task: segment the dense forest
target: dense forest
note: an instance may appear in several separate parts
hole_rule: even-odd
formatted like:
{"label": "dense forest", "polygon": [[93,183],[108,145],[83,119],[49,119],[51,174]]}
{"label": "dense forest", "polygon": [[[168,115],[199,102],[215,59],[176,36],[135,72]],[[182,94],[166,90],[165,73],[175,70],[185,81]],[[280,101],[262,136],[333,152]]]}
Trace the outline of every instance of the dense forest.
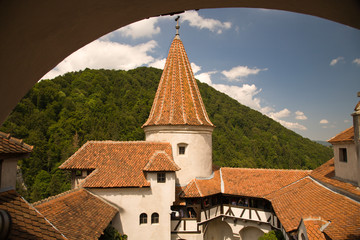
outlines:
{"label": "dense forest", "polygon": [[[60,193],[70,188],[69,173],[58,169],[58,166],[68,158],[88,140],[144,140],[144,133],[141,126],[147,119],[162,71],[158,69],[141,67],[133,70],[126,71],[118,70],[87,70],[69,73],[51,80],[42,80],[32,88],[16,107],[5,123],[1,126],[0,130],[22,139],[27,143],[34,146],[34,150],[30,157],[21,161],[20,164],[26,189],[19,186],[18,191],[30,201],[36,201],[46,197]],[[297,169],[313,169],[332,157],[332,150],[328,148],[303,137],[285,128],[277,122],[260,113],[240,104],[235,100],[203,83],[198,82],[201,94],[211,121],[216,125],[213,135],[213,161],[217,166]]]}

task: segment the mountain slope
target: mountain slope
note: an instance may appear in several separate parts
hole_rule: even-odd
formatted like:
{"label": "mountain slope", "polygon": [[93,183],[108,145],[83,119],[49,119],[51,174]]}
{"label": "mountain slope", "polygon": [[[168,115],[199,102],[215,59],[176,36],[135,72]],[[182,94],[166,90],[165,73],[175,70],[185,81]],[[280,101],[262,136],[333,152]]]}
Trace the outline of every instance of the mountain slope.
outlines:
{"label": "mountain slope", "polygon": [[[79,72],[69,73],[51,80],[44,80],[36,84],[22,100],[0,129],[1,131],[8,132],[34,146],[34,151],[30,158],[21,161],[21,167],[28,191],[23,193],[30,201],[35,201],[63,191],[69,188],[69,174],[57,169],[60,164],[69,157],[88,140],[144,140],[144,134],[141,128],[148,116],[161,74],[161,70],[142,67],[130,71],[100,70],[92,70],[88,69]],[[302,137],[262,114],[243,105],[203,83],[198,83],[210,119],[216,126],[213,135],[213,160],[216,165],[235,167],[288,168],[298,168],[313,169],[332,157],[332,150]]]}

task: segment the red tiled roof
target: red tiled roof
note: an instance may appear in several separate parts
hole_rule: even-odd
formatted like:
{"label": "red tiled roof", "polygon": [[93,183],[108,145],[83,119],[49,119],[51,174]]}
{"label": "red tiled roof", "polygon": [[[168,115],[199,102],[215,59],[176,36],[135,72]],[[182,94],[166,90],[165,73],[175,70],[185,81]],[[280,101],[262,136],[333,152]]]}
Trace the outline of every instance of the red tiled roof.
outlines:
{"label": "red tiled roof", "polygon": [[181,40],[176,37],[172,42],[166,62],[149,117],[143,127],[158,125],[182,125],[205,126],[214,126],[211,122],[208,116],[204,105],[195,79],[185,50]]}
{"label": "red tiled roof", "polygon": [[329,184],[337,189],[345,191],[360,198],[360,189],[356,186],[355,186],[350,183],[345,182],[335,179],[335,173],[334,158],[333,158],[328,161],[314,170],[312,171],[311,176],[312,177],[324,184]]}
{"label": "red tiled roof", "polygon": [[105,188],[112,187],[147,187],[151,185],[146,179],[143,170],[144,168],[156,151],[164,151],[168,156],[172,156],[172,149],[170,143],[139,141],[133,142],[99,141],[90,141],[85,144],[73,155],[58,168],[71,170],[82,169],[95,169],[82,183],[83,187]]}
{"label": "red tiled roof", "polygon": [[334,143],[349,142],[353,142],[354,140],[354,129],[352,126],[344,131],[338,134],[329,140],[327,141],[330,143]]}
{"label": "red tiled roof", "polygon": [[188,198],[197,197],[201,197],[213,195],[219,193],[221,193],[221,187],[220,170],[215,170],[212,177],[208,179],[195,179],[190,182],[183,190],[183,192],[180,197]]}
{"label": "red tiled roof", "polygon": [[202,197],[220,193],[232,195],[237,195],[253,197],[263,197],[296,181],[309,175],[311,171],[303,170],[290,170],[268,169],[233,168],[229,168],[225,167],[214,171],[214,176],[209,179],[194,179],[185,187],[181,196],[186,198],[197,197]]}
{"label": "red tiled roof", "polygon": [[12,223],[10,232],[9,239],[27,239],[25,240],[34,239],[66,239],[47,219],[34,208],[23,198],[14,190],[9,190],[4,192],[0,192],[0,209],[7,211],[10,214]]}
{"label": "red tiled roof", "polygon": [[12,138],[10,134],[3,133],[5,132],[0,132],[0,155],[7,154],[27,154],[32,152],[33,146],[26,144],[21,140],[13,137]]}
{"label": "red tiled roof", "polygon": [[282,224],[286,232],[296,230],[300,221],[303,216],[321,216],[321,218],[332,222],[325,228],[324,233],[332,239],[360,239],[360,203],[352,200],[340,194],[334,192],[317,183],[309,177],[307,177],[301,180],[279,190],[265,197],[271,202],[275,212]]}
{"label": "red tiled roof", "polygon": [[222,177],[224,184],[224,188],[223,193],[228,194],[239,195],[253,197],[263,197],[294,182],[309,175],[311,171],[303,170],[291,170],[269,169],[228,168],[221,168]]}
{"label": "red tiled roof", "polygon": [[307,234],[309,240],[326,240],[325,236],[321,230],[320,231],[321,227],[328,223],[327,221],[321,220],[305,219],[304,222]]}
{"label": "red tiled roof", "polygon": [[168,154],[164,151],[156,151],[150,158],[149,162],[147,164],[144,168],[144,171],[149,171],[149,172],[153,171],[157,172],[162,171],[176,171],[180,170],[180,166],[179,168],[177,165]]}
{"label": "red tiled roof", "polygon": [[57,195],[57,196],[46,199],[34,204],[35,207],[48,219],[69,239],[98,239],[118,211],[117,209],[98,197],[95,196],[86,190],[79,187],[78,189]]}

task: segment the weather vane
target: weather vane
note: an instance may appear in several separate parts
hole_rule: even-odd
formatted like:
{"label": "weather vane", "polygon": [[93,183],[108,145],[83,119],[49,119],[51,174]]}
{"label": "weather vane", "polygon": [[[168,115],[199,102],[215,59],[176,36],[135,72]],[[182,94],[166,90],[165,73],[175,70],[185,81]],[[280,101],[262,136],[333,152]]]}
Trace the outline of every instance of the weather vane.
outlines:
{"label": "weather vane", "polygon": [[176,35],[178,38],[179,34],[179,28],[180,28],[179,24],[179,20],[180,16],[177,16],[175,20],[177,22],[176,29]]}

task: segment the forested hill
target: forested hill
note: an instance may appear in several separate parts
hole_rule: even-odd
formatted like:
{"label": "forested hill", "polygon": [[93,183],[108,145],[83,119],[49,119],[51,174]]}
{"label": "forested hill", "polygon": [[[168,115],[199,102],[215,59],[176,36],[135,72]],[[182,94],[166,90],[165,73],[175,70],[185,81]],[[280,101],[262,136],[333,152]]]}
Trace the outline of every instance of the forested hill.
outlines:
{"label": "forested hill", "polygon": [[[51,80],[44,80],[36,84],[17,106],[7,120],[0,129],[22,139],[27,143],[34,146],[34,150],[30,158],[24,160],[20,163],[26,185],[28,190],[21,193],[31,201],[35,201],[66,190],[70,187],[69,181],[64,181],[70,175],[56,168],[88,140],[144,140],[144,133],[141,127],[148,117],[152,103],[162,71],[158,69],[141,67],[131,71],[97,70],[87,69],[79,72],[69,73]],[[236,167],[283,168],[292,168],[313,169],[332,157],[332,150],[319,144],[306,139],[282,126],[273,120],[243,105],[203,83],[198,83],[208,113],[211,120],[216,126],[213,135],[213,160],[216,165]]]}

